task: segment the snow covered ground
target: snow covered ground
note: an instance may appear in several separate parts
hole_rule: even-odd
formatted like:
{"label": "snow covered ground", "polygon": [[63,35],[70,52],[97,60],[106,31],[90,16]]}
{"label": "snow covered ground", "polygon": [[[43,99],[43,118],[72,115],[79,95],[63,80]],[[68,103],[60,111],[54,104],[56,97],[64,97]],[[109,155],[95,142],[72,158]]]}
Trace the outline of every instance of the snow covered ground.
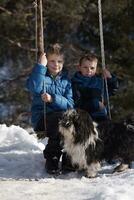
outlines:
{"label": "snow covered ground", "polygon": [[134,163],[132,168],[122,173],[112,174],[113,166],[108,165],[104,165],[96,178],[90,179],[84,177],[83,174],[76,173],[70,173],[66,175],[60,175],[56,177],[52,177],[45,172],[44,166],[45,162],[41,151],[45,148],[46,140],[42,141],[37,141],[36,137],[30,134],[25,130],[18,126],[13,125],[9,127],[3,124],[4,125],[0,125],[0,200],[21,200],[19,199],[28,200],[59,200],[57,199],[66,200],[134,200]]}

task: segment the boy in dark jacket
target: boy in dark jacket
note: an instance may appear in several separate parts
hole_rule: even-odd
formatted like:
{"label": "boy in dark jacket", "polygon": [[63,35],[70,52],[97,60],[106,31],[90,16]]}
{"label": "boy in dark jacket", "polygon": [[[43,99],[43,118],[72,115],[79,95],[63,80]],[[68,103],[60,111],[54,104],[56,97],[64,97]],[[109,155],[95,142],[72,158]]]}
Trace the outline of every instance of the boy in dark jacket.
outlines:
{"label": "boy in dark jacket", "polygon": [[[74,104],[72,96],[72,90],[71,83],[66,74],[63,70],[64,58],[63,51],[59,43],[54,45],[50,46],[46,54],[41,55],[39,61],[35,66],[32,71],[27,81],[27,87],[32,94],[33,98],[31,112],[32,110],[32,123],[35,131],[44,131],[45,127],[44,126],[46,120],[47,137],[49,137],[48,144],[43,152],[46,162],[45,166],[48,173],[57,173],[58,169],[59,158],[60,158],[62,149],[60,145],[60,140],[58,130],[58,121],[61,116],[63,111],[67,110],[69,108],[73,108]],[[44,111],[45,113],[46,119],[44,119]]]}
{"label": "boy in dark jacket", "polygon": [[[108,115],[106,103],[106,90],[104,82],[104,79],[96,73],[98,60],[95,55],[91,54],[87,54],[80,58],[78,70],[74,75],[72,79],[73,89],[74,98],[76,107],[83,109],[89,112],[94,121],[100,122],[101,121],[106,120],[108,119]],[[116,76],[112,74],[106,69],[103,69],[103,74],[107,80],[109,95],[109,96],[114,94],[118,87],[118,82]]]}

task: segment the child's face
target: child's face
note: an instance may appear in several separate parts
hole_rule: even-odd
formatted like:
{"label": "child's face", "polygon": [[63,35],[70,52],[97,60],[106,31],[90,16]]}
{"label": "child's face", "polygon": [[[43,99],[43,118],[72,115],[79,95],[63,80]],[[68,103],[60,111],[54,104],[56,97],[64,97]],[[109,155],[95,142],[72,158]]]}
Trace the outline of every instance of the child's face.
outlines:
{"label": "child's face", "polygon": [[63,55],[51,54],[49,54],[47,58],[47,66],[50,73],[50,74],[55,76],[60,72],[61,72],[63,67],[64,61]]}
{"label": "child's face", "polygon": [[83,60],[80,66],[79,65],[79,70],[83,76],[90,77],[94,76],[96,72],[97,68],[97,61],[96,60],[92,61],[87,60]]}

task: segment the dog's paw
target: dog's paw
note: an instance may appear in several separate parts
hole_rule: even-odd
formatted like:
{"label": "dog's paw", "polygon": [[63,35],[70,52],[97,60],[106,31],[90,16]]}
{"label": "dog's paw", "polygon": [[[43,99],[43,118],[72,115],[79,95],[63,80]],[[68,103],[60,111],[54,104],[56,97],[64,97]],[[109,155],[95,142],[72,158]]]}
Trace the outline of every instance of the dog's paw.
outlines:
{"label": "dog's paw", "polygon": [[119,166],[115,167],[113,173],[116,172],[122,172],[129,168],[129,164],[127,164],[121,163]]}
{"label": "dog's paw", "polygon": [[97,174],[97,172],[92,171],[88,172],[90,171],[86,171],[86,175],[84,175],[88,178],[95,178]]}

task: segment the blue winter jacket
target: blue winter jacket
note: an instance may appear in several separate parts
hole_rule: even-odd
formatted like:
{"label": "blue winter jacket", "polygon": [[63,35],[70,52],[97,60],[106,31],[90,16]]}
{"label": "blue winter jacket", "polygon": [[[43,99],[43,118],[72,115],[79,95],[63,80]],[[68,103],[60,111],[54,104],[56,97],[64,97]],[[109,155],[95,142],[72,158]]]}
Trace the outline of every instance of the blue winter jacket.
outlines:
{"label": "blue winter jacket", "polygon": [[44,110],[44,103],[41,98],[41,94],[45,93],[45,92],[51,95],[53,100],[52,103],[46,103],[46,113],[62,111],[64,111],[69,108],[73,108],[74,104],[72,91],[71,82],[68,78],[66,73],[62,72],[58,75],[55,78],[50,75],[46,67],[40,64],[36,64],[31,73],[27,81],[27,86],[28,90],[32,93],[33,100],[32,98],[32,105],[31,110],[32,114],[32,118],[31,120],[34,127],[36,127],[37,122],[39,121],[43,114]]}
{"label": "blue winter jacket", "polygon": [[[75,104],[76,107],[83,109],[89,112],[89,113],[95,121],[96,120],[102,120],[107,118],[107,107],[106,105],[104,109],[100,109],[99,102],[99,101],[104,102],[105,106],[106,104],[106,89],[104,86],[104,81],[102,77],[103,76],[96,75],[92,77],[87,77],[83,76],[80,72],[76,72],[73,77],[72,80],[73,91]],[[112,74],[112,78],[107,78],[109,96],[114,95],[118,87],[118,82],[116,76]]]}

